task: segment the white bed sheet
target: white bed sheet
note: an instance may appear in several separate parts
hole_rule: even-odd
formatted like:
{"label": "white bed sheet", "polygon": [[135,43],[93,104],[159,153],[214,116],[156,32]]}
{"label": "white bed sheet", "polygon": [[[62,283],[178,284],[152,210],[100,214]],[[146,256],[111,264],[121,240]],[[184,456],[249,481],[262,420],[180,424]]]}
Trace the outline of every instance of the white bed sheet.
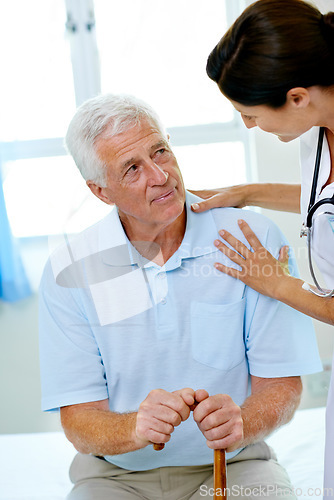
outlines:
{"label": "white bed sheet", "polygon": [[[73,446],[69,443],[61,432],[51,433],[0,435],[0,500],[64,500],[71,488],[71,484],[68,476],[68,470],[75,453]],[[291,422],[277,431],[267,440],[268,444],[274,448],[282,465],[287,469],[295,489],[297,496],[307,500],[314,500],[322,496],[325,414],[325,408],[299,410]]]}
{"label": "white bed sheet", "polygon": [[288,471],[291,481],[295,489],[296,496],[308,500],[322,499],[324,460],[325,436],[325,408],[316,408],[297,411],[292,421],[278,430],[265,441],[275,450],[279,461]]}

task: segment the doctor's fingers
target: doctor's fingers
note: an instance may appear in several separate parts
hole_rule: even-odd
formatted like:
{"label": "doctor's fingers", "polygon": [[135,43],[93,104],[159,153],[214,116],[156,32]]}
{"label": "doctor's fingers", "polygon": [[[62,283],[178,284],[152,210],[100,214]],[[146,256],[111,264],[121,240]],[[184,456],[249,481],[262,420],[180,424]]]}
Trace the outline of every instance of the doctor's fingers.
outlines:
{"label": "doctor's fingers", "polygon": [[[239,254],[244,258],[248,258],[253,252],[248,248],[240,241],[228,232],[229,231],[224,230],[220,230],[219,233],[224,243],[224,245],[226,241],[232,248],[232,251],[236,251]],[[218,239],[214,241],[215,246],[220,249],[219,243],[221,243],[222,242]],[[226,249],[227,248],[231,249],[225,245]],[[229,256],[225,251],[224,253]]]}
{"label": "doctor's fingers", "polygon": [[250,245],[253,249],[255,251],[259,250],[259,249],[263,248],[263,247],[260,241],[247,223],[247,222],[241,219],[242,220],[238,220],[238,224],[245,237]]}
{"label": "doctor's fingers", "polygon": [[192,210],[199,213],[213,208],[220,207],[237,207],[241,208],[247,205],[248,185],[236,185],[227,187],[210,190],[192,191],[191,192],[204,199],[204,201],[199,201],[196,203],[192,204]]}
{"label": "doctor's fingers", "polygon": [[[215,240],[214,243],[218,250],[228,257],[231,261],[237,264],[242,268],[246,262],[246,257],[242,256],[236,251],[235,250],[230,248],[224,243],[219,240]],[[215,263],[215,267],[219,270],[236,277],[234,273],[232,273],[226,271],[230,269],[233,271],[237,272],[240,272],[235,269],[229,268],[219,263]]]}

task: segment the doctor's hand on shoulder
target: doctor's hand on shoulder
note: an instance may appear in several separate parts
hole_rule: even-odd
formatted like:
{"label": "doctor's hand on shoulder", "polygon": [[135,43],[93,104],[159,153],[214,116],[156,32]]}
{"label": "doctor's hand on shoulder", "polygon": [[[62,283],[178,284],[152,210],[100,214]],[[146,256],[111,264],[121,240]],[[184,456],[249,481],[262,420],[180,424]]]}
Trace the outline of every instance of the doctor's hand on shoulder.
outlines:
{"label": "doctor's hand on shoulder", "polygon": [[214,189],[200,190],[189,190],[194,194],[203,199],[203,201],[192,204],[192,210],[197,213],[203,212],[212,208],[227,207],[243,208],[247,205],[248,191],[249,185],[245,184],[243,185],[238,185],[227,187]]}
{"label": "doctor's hand on shoulder", "polygon": [[251,247],[251,250],[226,230],[219,231],[222,240],[218,239],[214,242],[216,247],[232,261],[239,266],[239,269],[232,268],[217,262],[215,265],[216,269],[235,278],[240,280],[248,286],[260,293],[279,300],[280,286],[286,285],[286,280],[290,278],[289,267],[289,246],[283,246],[280,250],[278,260],[263,246],[248,224],[241,219],[238,223],[240,228]]}
{"label": "doctor's hand on shoulder", "polygon": [[300,213],[300,204],[301,188],[300,184],[276,183],[249,183],[214,189],[205,190],[189,191],[203,199],[203,201],[199,201],[192,204],[191,209],[196,213],[200,213],[213,208],[227,207],[242,208],[248,206],[256,206],[268,209],[290,212],[295,213]]}

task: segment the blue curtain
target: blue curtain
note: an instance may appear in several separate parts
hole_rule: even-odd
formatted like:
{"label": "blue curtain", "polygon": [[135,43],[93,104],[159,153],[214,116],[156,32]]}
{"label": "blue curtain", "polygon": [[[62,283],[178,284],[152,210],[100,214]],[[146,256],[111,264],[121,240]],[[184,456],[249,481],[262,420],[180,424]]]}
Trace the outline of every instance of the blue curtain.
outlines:
{"label": "blue curtain", "polygon": [[0,167],[0,299],[9,302],[14,302],[28,296],[32,293],[31,288],[27,279],[19,252],[17,242],[12,236],[6,210],[3,189],[1,171],[1,164]]}

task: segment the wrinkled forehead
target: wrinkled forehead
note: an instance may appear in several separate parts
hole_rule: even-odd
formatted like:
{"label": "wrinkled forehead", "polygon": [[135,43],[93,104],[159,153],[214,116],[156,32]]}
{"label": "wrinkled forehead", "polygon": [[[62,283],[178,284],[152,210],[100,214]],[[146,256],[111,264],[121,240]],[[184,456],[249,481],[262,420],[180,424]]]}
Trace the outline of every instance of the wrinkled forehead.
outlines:
{"label": "wrinkled forehead", "polygon": [[116,135],[106,134],[100,137],[95,146],[98,155],[104,164],[116,169],[122,168],[128,164],[137,160],[144,154],[149,154],[157,147],[168,144],[168,140],[155,125],[153,125],[147,120],[132,126],[121,132]]}

